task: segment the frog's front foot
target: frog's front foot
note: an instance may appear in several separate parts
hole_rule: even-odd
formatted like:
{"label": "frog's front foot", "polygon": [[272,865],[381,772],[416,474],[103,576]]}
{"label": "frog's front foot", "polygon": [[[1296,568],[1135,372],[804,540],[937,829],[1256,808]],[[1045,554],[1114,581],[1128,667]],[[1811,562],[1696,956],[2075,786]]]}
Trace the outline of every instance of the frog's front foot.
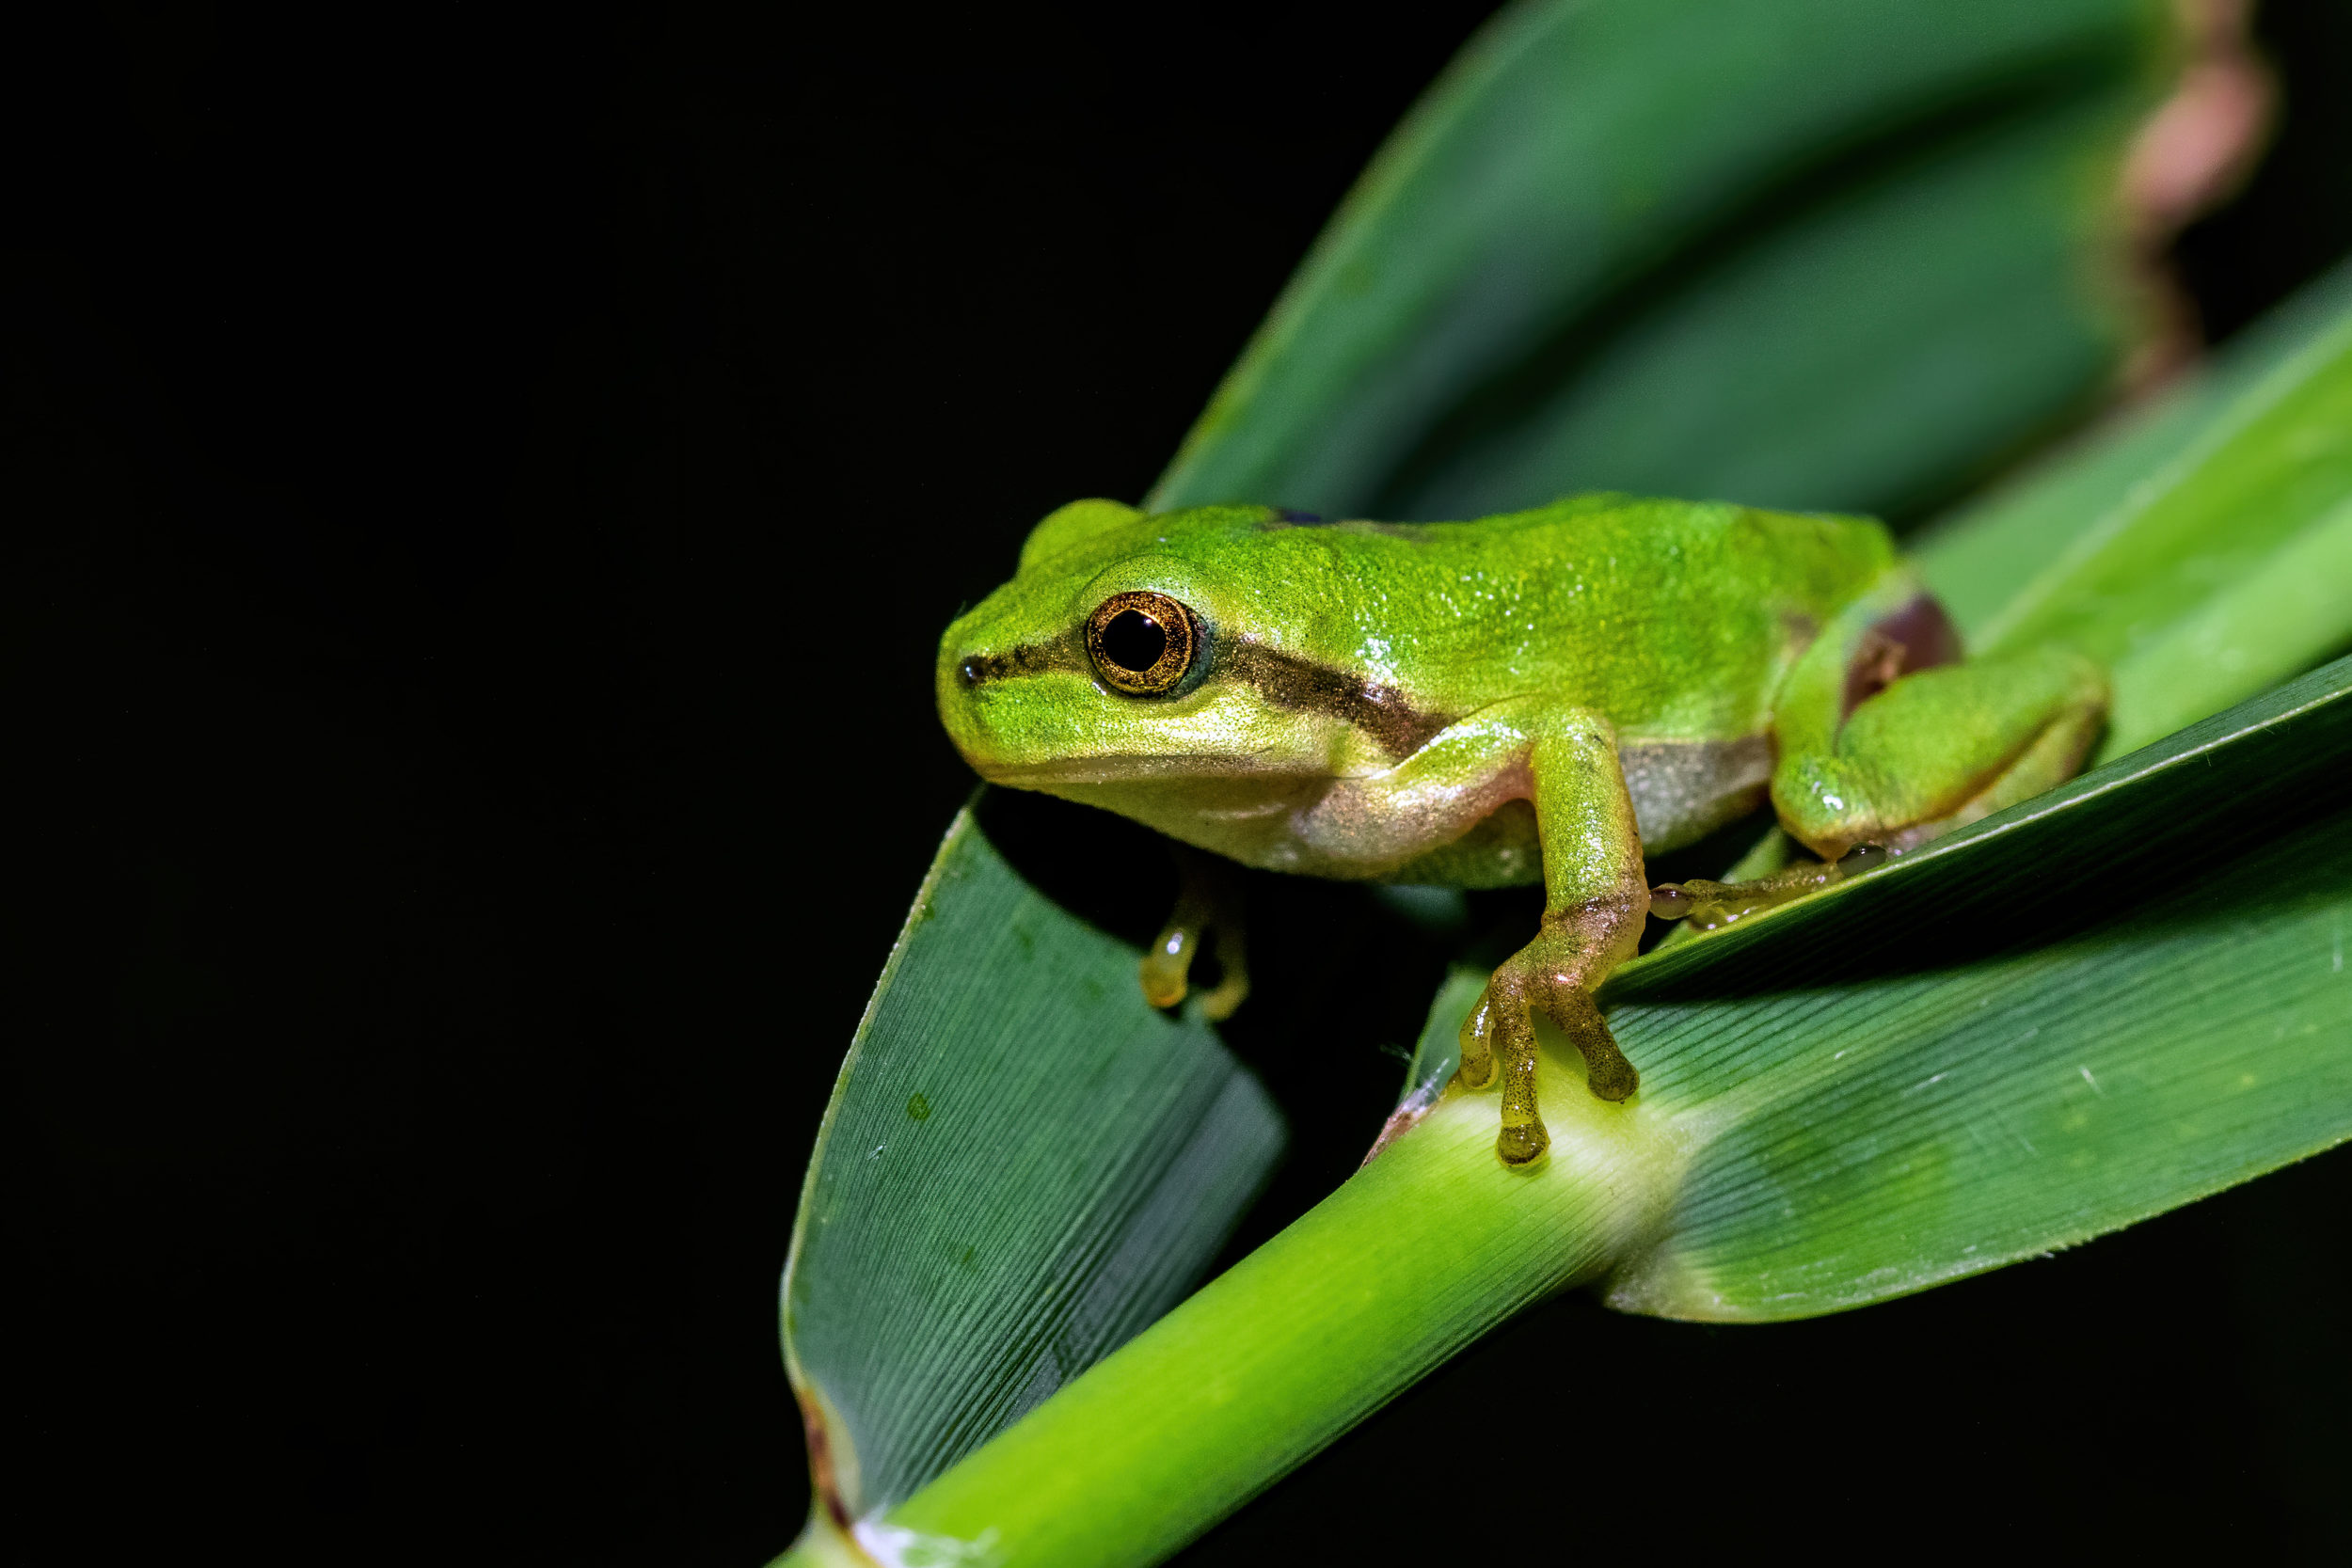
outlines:
{"label": "frog's front foot", "polygon": [[1639,1075],[1617,1045],[1581,977],[1589,947],[1568,931],[1547,927],[1544,933],[1498,969],[1460,1028],[1460,1080],[1466,1087],[1482,1088],[1501,1073],[1502,1082],[1502,1125],[1496,1148],[1506,1164],[1524,1164],[1544,1154],[1550,1141],[1537,1103],[1537,1046],[1531,1013],[1539,1008],[1556,1023],[1578,1049],[1586,1065],[1588,1087],[1596,1097],[1611,1102],[1626,1101],[1638,1088]]}
{"label": "frog's front foot", "polygon": [[1213,945],[1221,974],[1219,983],[1202,998],[1202,1012],[1211,1022],[1221,1022],[1232,1014],[1248,995],[1241,883],[1231,863],[1181,845],[1172,846],[1181,881],[1176,904],[1163,928],[1142,958],[1138,973],[1145,998],[1154,1007],[1171,1007],[1181,1003],[1188,992],[1190,969],[1205,942]]}
{"label": "frog's front foot", "polygon": [[1877,866],[1888,857],[1888,850],[1875,845],[1859,845],[1836,861],[1803,863],[1749,882],[1722,882],[1701,879],[1661,885],[1651,890],[1649,911],[1661,919],[1683,919],[1691,929],[1708,930],[1732,924],[1746,916],[1790,901]]}

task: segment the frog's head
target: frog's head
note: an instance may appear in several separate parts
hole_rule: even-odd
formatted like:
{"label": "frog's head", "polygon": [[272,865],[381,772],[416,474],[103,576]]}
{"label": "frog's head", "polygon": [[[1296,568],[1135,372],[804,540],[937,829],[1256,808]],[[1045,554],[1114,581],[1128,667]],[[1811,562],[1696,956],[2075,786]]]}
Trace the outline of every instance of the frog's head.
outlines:
{"label": "frog's head", "polygon": [[1248,675],[1263,607],[1248,578],[1249,541],[1283,515],[1263,507],[1211,507],[1152,515],[1107,500],[1079,500],[1041,521],[1025,542],[1015,577],[946,628],[936,669],[936,695],[945,728],[973,768],[993,783],[1089,795],[1132,783],[1295,770],[1312,766],[1319,742]]}

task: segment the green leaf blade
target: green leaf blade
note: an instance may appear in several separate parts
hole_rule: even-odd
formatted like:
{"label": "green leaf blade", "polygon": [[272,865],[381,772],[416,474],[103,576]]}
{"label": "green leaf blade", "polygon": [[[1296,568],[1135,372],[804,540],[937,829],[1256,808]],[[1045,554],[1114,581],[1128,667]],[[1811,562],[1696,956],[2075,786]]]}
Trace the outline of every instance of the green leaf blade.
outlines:
{"label": "green leaf blade", "polygon": [[2347,497],[2234,582],[2134,651],[2115,670],[2116,701],[2103,754],[2112,755],[2144,745],[2179,725],[2220,709],[2241,693],[2280,681],[2352,641],[2352,495]]}
{"label": "green leaf blade", "polygon": [[[1774,998],[1773,1011],[1805,1022],[1805,1054],[1836,1063],[1835,1071],[1787,1073],[1692,1170],[1692,1204],[1675,1219],[1675,1240],[1615,1284],[1609,1300],[1621,1309],[1725,1321],[1804,1317],[1868,1304],[2087,1240],[2326,1148],[2352,1133],[2352,992],[2333,968],[2348,913],[2341,890],[2352,866],[2352,826],[2337,818],[2322,832],[2296,835],[2091,940],[1947,974],[1908,976]],[[1765,1036],[1772,1024],[1708,1006],[1628,1026],[1626,1035],[1647,1042],[1734,1025]]]}
{"label": "green leaf blade", "polygon": [[[1555,1051],[1541,1064],[1548,1105],[1556,1105],[1554,1153],[1536,1170],[1510,1170],[1495,1159],[1493,1098],[1452,1096],[1326,1200],[1019,1424],[892,1513],[888,1522],[942,1560],[1130,1566],[1157,1560],[1338,1435],[1406,1384],[1530,1301],[1593,1274],[1652,1217],[1674,1163],[1644,1126],[1600,1110]],[[1429,1034],[1451,1030],[1456,1021],[1433,1012]]]}
{"label": "green leaf blade", "polygon": [[1677,1208],[1660,1243],[1613,1282],[1612,1305],[1670,1316],[1756,1321],[1846,1309],[2078,1242],[2213,1192],[2352,1136],[2352,978],[2342,970],[2344,927],[2352,921],[2352,816],[2320,792],[2352,742],[2352,660],[2343,662],[1817,898],[1628,966],[1610,985],[1613,1027],[1645,1070],[1645,1097],[1682,1120],[1694,1153]]}
{"label": "green leaf blade", "polygon": [[823,1434],[838,1507],[854,1518],[908,1495],[1164,1312],[1189,1288],[1262,1183],[1283,1142],[1279,1114],[1199,1018],[1166,1019],[1142,1002],[1133,948],[1074,917],[1013,871],[967,809],[951,830],[844,1067],[803,1193],[782,1307],[787,1364]]}

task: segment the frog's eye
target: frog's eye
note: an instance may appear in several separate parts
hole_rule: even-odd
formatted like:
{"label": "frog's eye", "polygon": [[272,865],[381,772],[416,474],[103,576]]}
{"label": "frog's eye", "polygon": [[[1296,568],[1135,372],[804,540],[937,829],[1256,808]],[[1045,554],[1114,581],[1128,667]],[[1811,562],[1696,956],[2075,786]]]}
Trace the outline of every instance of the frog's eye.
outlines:
{"label": "frog's eye", "polygon": [[1139,591],[1116,594],[1096,608],[1086,626],[1086,642],[1090,660],[1103,678],[1120,691],[1134,695],[1154,695],[1168,692],[1182,681],[1195,660],[1200,641],[1192,614],[1182,603],[1156,593]]}

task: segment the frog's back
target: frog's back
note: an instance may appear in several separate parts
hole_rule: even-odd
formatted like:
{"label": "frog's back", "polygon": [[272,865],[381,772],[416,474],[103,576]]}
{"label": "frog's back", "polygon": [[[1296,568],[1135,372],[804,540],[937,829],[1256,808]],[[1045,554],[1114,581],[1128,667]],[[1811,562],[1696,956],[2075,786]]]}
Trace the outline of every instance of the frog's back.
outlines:
{"label": "frog's back", "polygon": [[1597,494],[1566,499],[1545,507],[1459,523],[1286,525],[1263,541],[1290,562],[1270,578],[1295,582],[1308,554],[1327,557],[1315,613],[1319,633],[1391,658],[1393,683],[1431,708],[1456,714],[1534,689],[1610,718],[1626,740],[1719,740],[1765,732],[1779,678],[1821,625],[1896,564],[1887,532],[1869,519]]}

